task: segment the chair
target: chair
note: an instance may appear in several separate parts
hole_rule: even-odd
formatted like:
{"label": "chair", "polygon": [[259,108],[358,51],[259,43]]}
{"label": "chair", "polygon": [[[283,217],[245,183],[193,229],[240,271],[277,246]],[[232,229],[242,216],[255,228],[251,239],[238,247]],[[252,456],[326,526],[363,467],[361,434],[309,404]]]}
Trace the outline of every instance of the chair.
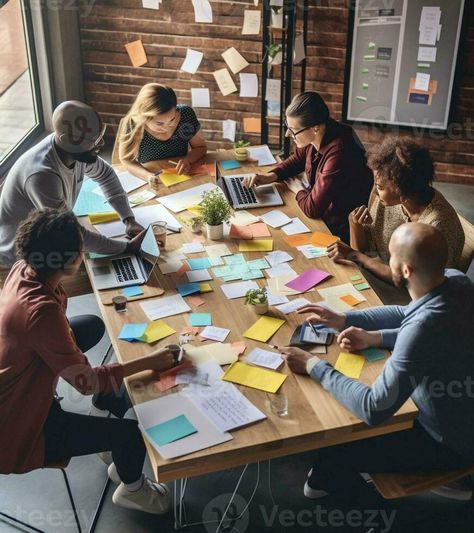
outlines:
{"label": "chair", "polygon": [[459,268],[465,273],[467,272],[474,258],[474,226],[462,216],[458,215],[460,221],[465,235],[465,242],[460,261]]}
{"label": "chair", "polygon": [[447,472],[425,473],[384,473],[370,474],[373,482],[378,491],[384,499],[392,499],[405,497],[430,490],[452,482],[470,475],[474,474],[474,464],[472,466],[462,469]]}

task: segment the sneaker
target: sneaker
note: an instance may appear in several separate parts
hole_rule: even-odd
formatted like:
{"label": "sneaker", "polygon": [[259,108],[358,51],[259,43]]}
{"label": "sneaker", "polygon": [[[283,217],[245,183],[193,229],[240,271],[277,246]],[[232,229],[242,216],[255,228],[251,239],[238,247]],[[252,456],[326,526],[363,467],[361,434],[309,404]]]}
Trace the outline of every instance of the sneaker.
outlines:
{"label": "sneaker", "polygon": [[112,462],[109,466],[107,471],[109,479],[116,485],[120,485],[121,481],[121,480],[118,474],[115,464]]}
{"label": "sneaker", "polygon": [[463,480],[459,480],[451,483],[445,484],[430,490],[433,493],[439,496],[460,501],[467,501],[471,500],[473,496],[473,492],[472,487],[469,483]]}
{"label": "sneaker", "polygon": [[170,500],[168,487],[163,484],[153,482],[145,476],[142,488],[135,492],[129,492],[122,482],[115,491],[112,497],[113,503],[124,508],[136,510],[152,514],[164,514],[170,509]]}
{"label": "sneaker", "polygon": [[317,499],[327,496],[328,494],[327,492],[321,489],[316,489],[310,486],[310,483],[313,472],[313,471],[312,467],[308,473],[307,479],[304,485],[303,491],[306,498],[314,500]]}

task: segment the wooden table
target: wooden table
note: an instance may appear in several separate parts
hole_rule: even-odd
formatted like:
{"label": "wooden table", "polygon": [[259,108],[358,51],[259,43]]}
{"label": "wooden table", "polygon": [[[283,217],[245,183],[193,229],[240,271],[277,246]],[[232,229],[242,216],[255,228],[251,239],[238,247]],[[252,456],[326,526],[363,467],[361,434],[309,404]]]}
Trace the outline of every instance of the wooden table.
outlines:
{"label": "wooden table", "polygon": [[[410,399],[387,423],[374,427],[369,427],[346,409],[310,377],[293,374],[285,364],[280,371],[288,374],[281,391],[288,396],[288,417],[279,417],[270,411],[266,393],[245,387],[239,388],[268,418],[245,428],[232,431],[233,439],[223,444],[171,460],[163,460],[145,438],[152,466],[158,479],[163,482],[204,474],[259,461],[403,430],[410,428],[418,411]],[[265,344],[242,337],[242,333],[259,318],[249,306],[244,305],[243,299],[228,300],[220,289],[221,278],[211,282],[214,292],[201,295],[206,303],[197,308],[196,312],[211,312],[214,326],[224,327],[232,330],[225,342],[245,340],[248,354],[255,346],[266,348]],[[150,352],[151,346],[141,343],[132,344],[116,339],[124,323],[148,321],[138,302],[129,302],[127,313],[117,314],[111,306],[105,306],[97,299],[112,343],[119,362],[126,362]],[[270,228],[274,242],[274,250],[284,250],[294,257],[291,266],[299,274],[313,266],[331,273],[332,277],[320,285],[326,287],[350,282],[350,276],[360,273],[355,266],[338,265],[326,257],[308,260],[295,248],[285,243],[283,230]],[[161,396],[153,384],[156,379],[150,371],[128,378],[127,385],[133,403],[137,404]],[[301,211],[295,201],[294,196],[284,185],[279,188],[286,205],[277,207],[291,217],[297,216],[312,230],[328,231],[323,221],[309,219]],[[295,313],[284,316],[274,308],[270,308],[269,315],[284,318],[288,321],[268,342],[282,346],[287,345],[294,328],[304,319]],[[153,349],[175,343],[182,328],[188,325],[187,313],[163,319],[178,332],[158,342]],[[381,371],[384,361],[365,363],[360,380],[367,385],[371,384]],[[191,242],[195,236],[188,228],[183,228],[182,234],[168,235],[167,250],[178,249],[184,242]],[[209,176],[196,176],[191,180],[163,190],[159,196],[176,192],[209,181]],[[382,304],[373,290],[367,290],[362,293],[368,300],[358,305],[357,310]],[[173,278],[159,274],[166,295],[176,294]],[[334,364],[341,349],[334,342],[322,358]],[[233,158],[231,151],[207,154],[206,162]],[[247,167],[224,173],[228,174],[257,171],[266,172],[269,168]],[[224,241],[233,253],[238,251],[238,240],[228,239]],[[306,299],[316,302],[322,299],[316,291],[303,294]],[[148,163],[150,170],[169,167],[169,162]],[[247,259],[263,258],[264,252],[244,253]],[[268,209],[253,209],[252,213],[259,216]],[[265,280],[255,280],[261,286],[265,285]],[[201,257],[205,254],[192,254],[192,257]],[[176,392],[176,387],[167,393]],[[185,275],[182,282],[188,281]]]}

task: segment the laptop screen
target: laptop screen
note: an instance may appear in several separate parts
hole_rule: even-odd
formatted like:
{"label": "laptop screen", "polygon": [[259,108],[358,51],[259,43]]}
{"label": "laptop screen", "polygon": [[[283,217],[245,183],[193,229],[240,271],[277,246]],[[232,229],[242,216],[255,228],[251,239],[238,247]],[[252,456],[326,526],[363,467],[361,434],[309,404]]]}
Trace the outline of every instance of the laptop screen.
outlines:
{"label": "laptop screen", "polygon": [[160,256],[160,251],[159,247],[156,242],[155,235],[154,235],[152,226],[150,225],[147,230],[144,238],[141,245],[139,255],[143,262],[143,267],[145,270],[147,278],[149,277],[157,261]]}

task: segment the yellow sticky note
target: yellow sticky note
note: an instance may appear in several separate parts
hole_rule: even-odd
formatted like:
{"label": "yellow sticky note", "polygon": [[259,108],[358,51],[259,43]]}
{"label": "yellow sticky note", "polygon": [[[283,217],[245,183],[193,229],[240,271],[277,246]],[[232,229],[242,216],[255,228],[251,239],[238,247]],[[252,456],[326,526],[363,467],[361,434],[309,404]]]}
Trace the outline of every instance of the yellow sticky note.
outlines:
{"label": "yellow sticky note", "polygon": [[191,206],[187,208],[187,210],[196,216],[201,216],[202,212],[202,207],[198,205],[194,206]]}
{"label": "yellow sticky note", "polygon": [[351,306],[355,306],[362,302],[359,301],[359,300],[352,295],[350,294],[342,296],[340,296],[340,299],[344,302]]}
{"label": "yellow sticky note", "polygon": [[213,289],[209,283],[200,283],[200,293],[214,292],[213,291]]}
{"label": "yellow sticky note", "polygon": [[363,368],[365,359],[364,356],[341,352],[337,360],[334,368],[348,377],[356,379],[360,377],[362,369]]}
{"label": "yellow sticky note", "polygon": [[162,339],[175,333],[175,330],[163,321],[159,320],[149,324],[142,337],[142,340],[148,343],[152,343]]}
{"label": "yellow sticky note", "polygon": [[159,178],[164,185],[168,187],[187,181],[191,179],[191,177],[187,175],[181,175],[174,173],[175,174],[169,173],[163,173],[161,174],[160,174]]}
{"label": "yellow sticky note", "polygon": [[270,251],[274,250],[273,249],[273,239],[267,239],[263,240],[257,239],[253,239],[255,240],[241,241],[239,243],[239,251],[242,252]]}
{"label": "yellow sticky note", "polygon": [[227,381],[243,385],[260,390],[272,393],[276,393],[287,377],[287,375],[282,373],[254,367],[237,361],[230,366],[221,379]]}
{"label": "yellow sticky note", "polygon": [[263,342],[266,342],[285,322],[285,320],[280,319],[267,316],[262,316],[256,323],[243,333],[244,338],[245,337]]}
{"label": "yellow sticky note", "polygon": [[115,212],[107,212],[105,213],[91,213],[88,215],[90,221],[93,225],[112,221],[119,220],[119,215]]}

